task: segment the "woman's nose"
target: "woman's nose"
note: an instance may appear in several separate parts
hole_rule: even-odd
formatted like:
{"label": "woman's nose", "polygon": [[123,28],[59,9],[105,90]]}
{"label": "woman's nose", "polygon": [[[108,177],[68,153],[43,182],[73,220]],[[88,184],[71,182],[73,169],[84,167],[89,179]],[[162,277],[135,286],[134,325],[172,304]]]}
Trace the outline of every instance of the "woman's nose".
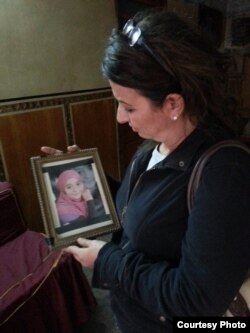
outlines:
{"label": "woman's nose", "polygon": [[123,124],[128,122],[129,120],[128,112],[122,107],[118,106],[117,111],[117,113],[116,118],[118,123]]}

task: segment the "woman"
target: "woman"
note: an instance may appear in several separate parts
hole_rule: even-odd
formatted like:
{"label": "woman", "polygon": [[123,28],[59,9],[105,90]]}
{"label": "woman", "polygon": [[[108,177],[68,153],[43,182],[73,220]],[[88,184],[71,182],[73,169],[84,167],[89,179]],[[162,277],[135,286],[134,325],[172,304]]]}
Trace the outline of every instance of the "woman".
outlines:
{"label": "woman", "polygon": [[56,183],[59,195],[56,201],[56,206],[59,218],[62,225],[65,225],[75,221],[85,221],[89,217],[93,217],[94,208],[94,204],[93,197],[88,189],[85,188],[82,177],[77,171],[72,169],[63,171],[59,176]]}
{"label": "woman", "polygon": [[[143,138],[152,140],[152,144],[147,141],[134,156],[116,196],[116,207],[121,220],[122,229],[119,235],[114,235],[113,241],[108,243],[96,240],[78,239],[79,247],[71,246],[66,249],[84,266],[93,268],[93,286],[97,288],[110,288],[111,305],[122,333],[172,332],[173,318],[177,316],[222,316],[240,286],[249,267],[250,257],[250,210],[249,206],[250,188],[250,159],[248,153],[236,148],[221,149],[208,162],[195,197],[194,207],[189,215],[187,205],[187,187],[191,172],[199,156],[214,143],[234,137],[235,120],[225,101],[223,58],[202,34],[173,14],[164,12],[149,13],[145,12],[137,15],[127,23],[123,31],[115,30],[111,34],[105,53],[102,67],[104,76],[109,82],[118,104],[117,120],[121,125],[126,123]],[[55,149],[43,149],[48,153],[54,153]],[[75,150],[75,145],[68,150]]]}

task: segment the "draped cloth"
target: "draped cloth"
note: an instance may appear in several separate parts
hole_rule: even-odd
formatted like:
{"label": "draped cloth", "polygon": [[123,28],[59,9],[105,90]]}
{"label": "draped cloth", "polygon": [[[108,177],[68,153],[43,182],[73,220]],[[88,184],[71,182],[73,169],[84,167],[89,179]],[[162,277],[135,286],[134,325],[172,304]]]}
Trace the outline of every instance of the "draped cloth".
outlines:
{"label": "draped cloth", "polygon": [[44,236],[38,233],[30,231],[26,231],[15,239],[0,247],[0,270],[1,274],[0,281],[0,333],[18,332],[20,331],[28,333],[31,332],[42,333],[49,332],[72,333],[81,325],[88,320],[91,314],[91,310],[97,305],[91,289],[79,263],[78,264],[71,255],[63,253],[59,250],[50,251],[46,243]]}
{"label": "draped cloth", "polygon": [[23,332],[28,333],[46,333],[50,332],[61,333],[73,333],[81,325],[89,319],[92,310],[96,305],[96,301],[81,266],[71,255],[64,253],[60,250],[49,250],[45,235],[26,229],[14,191],[14,187],[9,182],[0,182],[0,298],[0,333],[7,333]]}

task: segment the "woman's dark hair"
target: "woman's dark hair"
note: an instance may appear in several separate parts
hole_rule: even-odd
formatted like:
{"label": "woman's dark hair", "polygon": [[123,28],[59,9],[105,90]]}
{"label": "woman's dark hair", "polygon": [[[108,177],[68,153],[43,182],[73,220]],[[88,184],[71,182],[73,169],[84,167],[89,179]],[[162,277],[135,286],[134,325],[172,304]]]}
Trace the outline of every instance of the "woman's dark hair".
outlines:
{"label": "woman's dark hair", "polygon": [[190,119],[200,123],[206,113],[213,113],[223,124],[233,128],[234,122],[229,119],[232,113],[229,107],[230,116],[227,112],[225,99],[226,93],[226,83],[225,56],[218,51],[209,38],[197,26],[193,26],[177,16],[176,14],[164,11],[146,11],[136,14],[133,19],[134,25],[140,28],[143,37],[155,53],[164,61],[165,69],[140,45],[130,46],[128,38],[122,31],[114,29],[109,39],[104,55],[102,66],[103,77],[123,86],[135,89],[142,95],[148,98],[157,105],[161,105],[169,93],[176,87],[176,92],[181,94],[185,101],[185,111]]}

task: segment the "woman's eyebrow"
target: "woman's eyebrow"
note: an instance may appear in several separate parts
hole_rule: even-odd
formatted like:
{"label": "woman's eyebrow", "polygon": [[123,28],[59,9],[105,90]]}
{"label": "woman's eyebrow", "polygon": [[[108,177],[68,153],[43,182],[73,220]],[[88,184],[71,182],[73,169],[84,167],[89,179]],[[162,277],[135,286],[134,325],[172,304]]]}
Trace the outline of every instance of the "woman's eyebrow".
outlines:
{"label": "woman's eyebrow", "polygon": [[117,102],[124,104],[128,106],[132,106],[132,105],[122,100],[118,99],[117,98]]}

